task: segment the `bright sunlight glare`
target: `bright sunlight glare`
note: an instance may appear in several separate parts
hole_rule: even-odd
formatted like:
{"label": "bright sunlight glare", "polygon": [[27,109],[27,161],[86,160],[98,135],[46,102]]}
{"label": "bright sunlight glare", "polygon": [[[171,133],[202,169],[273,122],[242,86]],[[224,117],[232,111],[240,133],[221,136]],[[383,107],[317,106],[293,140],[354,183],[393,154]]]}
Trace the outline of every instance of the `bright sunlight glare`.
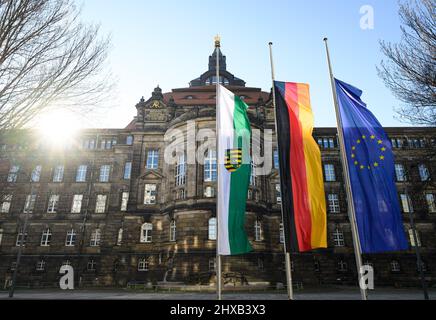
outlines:
{"label": "bright sunlight glare", "polygon": [[72,139],[80,128],[80,123],[76,116],[73,113],[66,110],[56,110],[47,113],[41,116],[37,124],[37,127],[41,135],[41,139],[45,142],[54,145],[59,146],[70,143]]}

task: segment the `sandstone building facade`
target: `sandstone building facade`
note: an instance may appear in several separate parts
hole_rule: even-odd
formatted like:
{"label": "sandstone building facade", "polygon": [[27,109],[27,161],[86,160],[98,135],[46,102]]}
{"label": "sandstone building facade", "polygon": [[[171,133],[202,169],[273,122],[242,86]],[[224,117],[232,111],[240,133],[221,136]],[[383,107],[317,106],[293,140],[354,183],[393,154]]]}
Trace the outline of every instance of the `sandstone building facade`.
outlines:
{"label": "sandstone building facade", "polygon": [[[0,141],[0,283],[7,287],[15,268],[17,253],[21,244],[23,252],[17,278],[17,286],[58,286],[60,265],[71,264],[75,271],[76,286],[125,286],[130,283],[176,282],[194,284],[215,283],[216,213],[216,166],[214,148],[204,149],[204,161],[192,164],[188,159],[205,138],[196,134],[203,129],[215,129],[215,57],[213,53],[209,58],[209,69],[184,88],[165,93],[157,87],[149,99],[142,98],[136,106],[137,115],[125,129],[92,129],[83,131],[61,149],[52,147],[30,132],[22,132],[14,142],[3,137]],[[425,275],[429,284],[436,284],[436,187],[432,179],[436,173],[434,155],[436,148],[436,128],[386,128],[395,152],[398,195],[402,206],[405,232],[409,234],[409,211],[413,211],[419,239],[407,252],[363,256],[363,260],[374,267],[376,285],[419,286],[419,279],[413,247],[419,244],[425,265]],[[357,277],[336,132],[335,128],[315,128],[314,137],[321,147],[328,212],[328,249],[291,256],[294,282],[309,285],[355,284]],[[276,147],[270,152],[264,152],[274,166],[268,175],[252,176],[247,203],[246,229],[254,249],[251,254],[223,258],[224,283],[247,283],[264,282],[272,285],[285,282],[282,230],[280,212],[280,199]],[[221,82],[250,105],[249,115],[253,128],[274,131],[274,114],[269,93],[257,88],[246,87],[245,82],[227,71],[225,56],[220,54]],[[184,151],[171,154],[176,163],[165,162],[165,151],[169,145],[178,143],[185,146]],[[183,132],[184,140],[171,133]]]}

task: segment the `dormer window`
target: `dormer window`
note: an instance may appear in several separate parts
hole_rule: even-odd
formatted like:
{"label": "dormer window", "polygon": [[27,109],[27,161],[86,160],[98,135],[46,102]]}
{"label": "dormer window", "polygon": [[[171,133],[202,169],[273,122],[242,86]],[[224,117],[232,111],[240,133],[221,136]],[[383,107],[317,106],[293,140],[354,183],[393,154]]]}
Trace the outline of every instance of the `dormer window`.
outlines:
{"label": "dormer window", "polygon": [[[212,77],[207,78],[205,82],[205,85],[214,85],[218,82],[216,81],[217,77],[216,76],[212,76]],[[220,76],[220,84],[225,85],[229,85],[229,80],[226,78],[222,76]]]}

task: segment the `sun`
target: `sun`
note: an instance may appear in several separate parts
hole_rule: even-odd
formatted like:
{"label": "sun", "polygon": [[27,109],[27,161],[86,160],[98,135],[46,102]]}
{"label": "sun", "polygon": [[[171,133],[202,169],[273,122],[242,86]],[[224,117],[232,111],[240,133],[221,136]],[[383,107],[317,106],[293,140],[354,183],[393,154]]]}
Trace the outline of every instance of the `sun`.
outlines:
{"label": "sun", "polygon": [[61,146],[65,145],[70,144],[77,133],[81,126],[79,121],[74,113],[66,110],[56,110],[45,113],[41,116],[38,121],[36,126],[40,134],[42,141],[51,145],[57,146]]}

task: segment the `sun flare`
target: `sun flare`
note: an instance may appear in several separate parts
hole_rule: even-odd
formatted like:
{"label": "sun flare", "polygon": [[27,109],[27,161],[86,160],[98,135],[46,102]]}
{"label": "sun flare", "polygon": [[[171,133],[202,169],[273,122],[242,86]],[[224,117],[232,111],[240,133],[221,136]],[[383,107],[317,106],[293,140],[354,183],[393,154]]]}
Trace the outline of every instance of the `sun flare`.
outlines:
{"label": "sun flare", "polygon": [[76,116],[72,113],[68,111],[64,110],[58,110],[47,113],[41,117],[38,122],[37,127],[43,141],[54,145],[61,146],[59,145],[70,143],[73,138],[76,134],[80,127],[80,124]]}

